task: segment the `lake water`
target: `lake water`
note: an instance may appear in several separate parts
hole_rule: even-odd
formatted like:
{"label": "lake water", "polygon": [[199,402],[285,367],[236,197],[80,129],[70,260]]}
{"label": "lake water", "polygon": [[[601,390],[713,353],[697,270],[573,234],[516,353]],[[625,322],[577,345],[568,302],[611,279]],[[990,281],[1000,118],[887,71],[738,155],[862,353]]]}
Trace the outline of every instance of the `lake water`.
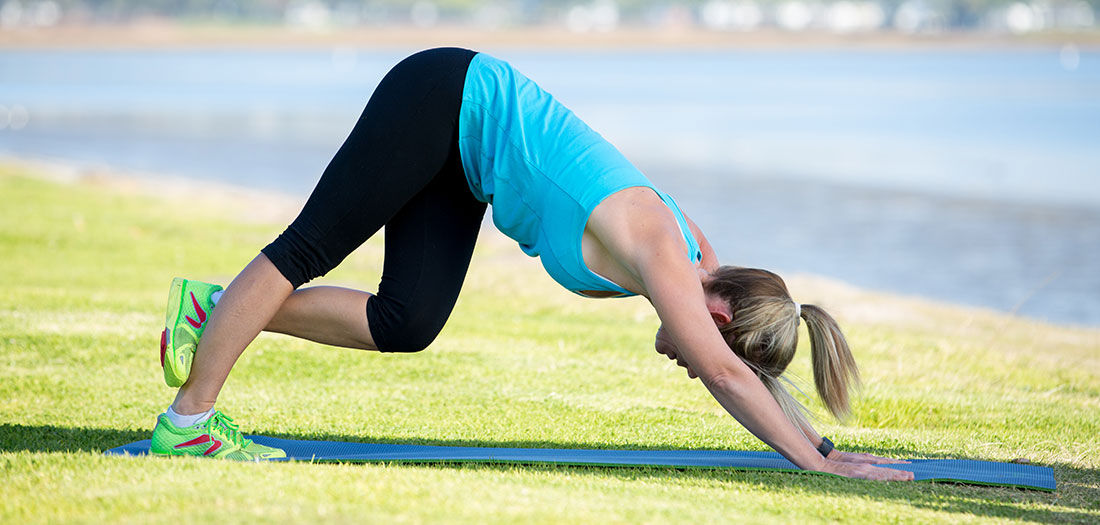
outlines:
{"label": "lake water", "polygon": [[[620,148],[661,187],[673,194],[707,233],[724,263],[827,275],[862,286],[982,306],[1058,322],[1100,326],[1100,53],[1054,48],[1043,50],[957,51],[573,51],[489,50],[518,66]],[[334,49],[302,51],[0,51],[0,153],[215,180],[306,195],[354,122],[373,88],[391,65],[413,50]]]}

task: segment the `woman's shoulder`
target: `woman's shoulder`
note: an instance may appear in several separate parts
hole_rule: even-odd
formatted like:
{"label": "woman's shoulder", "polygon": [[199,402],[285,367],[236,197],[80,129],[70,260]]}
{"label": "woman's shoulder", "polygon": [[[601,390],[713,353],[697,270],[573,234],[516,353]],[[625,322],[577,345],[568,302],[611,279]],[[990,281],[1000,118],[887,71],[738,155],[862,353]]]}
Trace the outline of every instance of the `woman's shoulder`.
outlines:
{"label": "woman's shoulder", "polygon": [[652,187],[638,186],[620,190],[610,195],[597,205],[590,215],[586,229],[592,232],[608,248],[624,255],[647,252],[670,243],[678,245],[685,245],[676,217]]}

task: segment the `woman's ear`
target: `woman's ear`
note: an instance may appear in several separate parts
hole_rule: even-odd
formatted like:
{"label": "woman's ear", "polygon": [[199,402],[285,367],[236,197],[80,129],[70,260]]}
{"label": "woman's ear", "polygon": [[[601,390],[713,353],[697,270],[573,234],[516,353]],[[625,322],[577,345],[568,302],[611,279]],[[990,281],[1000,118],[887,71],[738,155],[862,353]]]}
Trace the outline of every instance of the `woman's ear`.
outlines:
{"label": "woman's ear", "polygon": [[724,326],[732,321],[732,311],[727,301],[712,295],[707,295],[706,303],[712,318],[718,327]]}
{"label": "woman's ear", "polygon": [[730,315],[724,312],[720,312],[710,311],[711,315],[716,325],[720,327],[725,325],[729,323],[732,319]]}

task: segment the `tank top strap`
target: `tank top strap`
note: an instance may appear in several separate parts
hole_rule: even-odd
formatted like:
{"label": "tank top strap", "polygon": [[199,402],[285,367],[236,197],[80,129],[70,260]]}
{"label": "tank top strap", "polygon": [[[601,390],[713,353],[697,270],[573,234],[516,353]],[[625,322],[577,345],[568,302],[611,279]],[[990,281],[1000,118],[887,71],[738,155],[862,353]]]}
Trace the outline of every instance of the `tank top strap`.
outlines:
{"label": "tank top strap", "polygon": [[698,242],[693,233],[682,211],[674,199],[668,194],[654,188],[660,197],[673,213],[676,218],[681,232],[687,245],[687,253],[690,261],[694,264],[701,260],[702,254]]}

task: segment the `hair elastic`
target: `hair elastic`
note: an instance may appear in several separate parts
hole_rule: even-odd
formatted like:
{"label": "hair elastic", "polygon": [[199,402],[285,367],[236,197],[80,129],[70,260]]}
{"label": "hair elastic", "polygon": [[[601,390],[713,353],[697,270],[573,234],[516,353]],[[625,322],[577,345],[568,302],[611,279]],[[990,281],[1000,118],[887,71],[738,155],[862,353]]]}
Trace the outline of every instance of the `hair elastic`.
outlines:
{"label": "hair elastic", "polygon": [[798,302],[794,302],[795,307],[796,311],[796,318],[801,317],[801,306]]}

